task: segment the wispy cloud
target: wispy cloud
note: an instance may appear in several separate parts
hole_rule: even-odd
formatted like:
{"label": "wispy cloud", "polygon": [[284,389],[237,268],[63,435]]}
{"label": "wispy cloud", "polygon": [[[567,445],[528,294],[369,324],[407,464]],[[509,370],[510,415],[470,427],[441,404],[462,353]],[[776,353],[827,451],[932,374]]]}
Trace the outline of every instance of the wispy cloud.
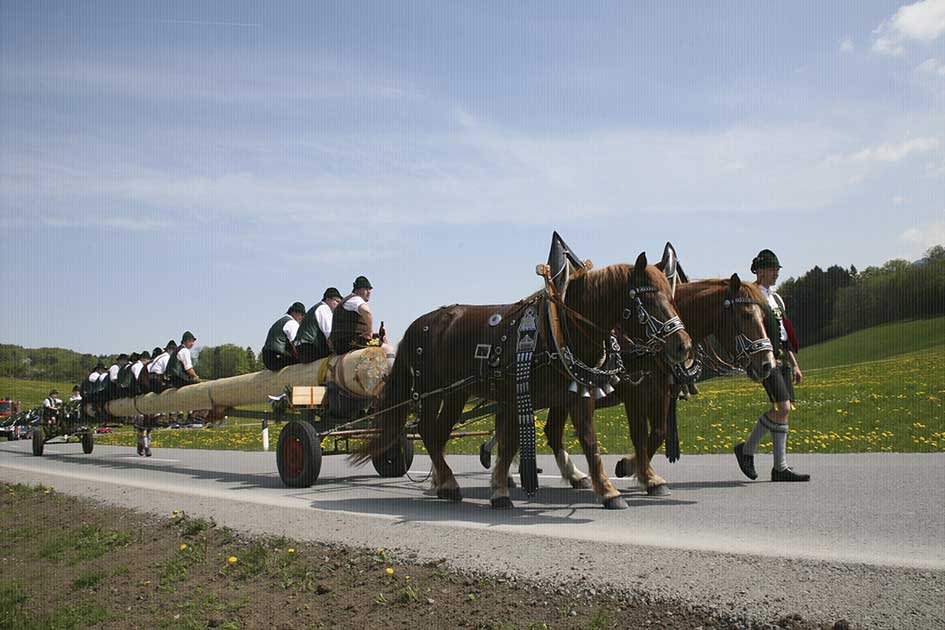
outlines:
{"label": "wispy cloud", "polygon": [[932,42],[945,32],[945,0],[921,0],[917,3],[901,6],[892,17],[882,22],[873,32],[873,51],[882,54],[894,56],[902,55],[905,50],[904,43],[911,41],[926,43]]}
{"label": "wispy cloud", "polygon": [[935,150],[940,146],[939,139],[932,137],[912,138],[902,142],[886,143],[863,149],[846,155],[836,154],[828,158],[828,163],[835,163],[839,161],[848,160],[856,162],[886,162],[891,163],[898,162],[913,154],[920,154]]}
{"label": "wispy cloud", "polygon": [[842,41],[840,45],[840,52],[851,52],[854,48],[854,43],[851,37],[847,36]]}
{"label": "wispy cloud", "polygon": [[915,72],[919,74],[930,75],[935,75],[945,77],[945,63],[936,58],[930,58],[920,64],[915,68]]}
{"label": "wispy cloud", "polygon": [[[920,245],[924,250],[935,245],[945,245],[945,222],[934,222],[919,227],[907,229],[900,234],[900,239],[907,242]],[[945,214],[945,208],[942,213]]]}

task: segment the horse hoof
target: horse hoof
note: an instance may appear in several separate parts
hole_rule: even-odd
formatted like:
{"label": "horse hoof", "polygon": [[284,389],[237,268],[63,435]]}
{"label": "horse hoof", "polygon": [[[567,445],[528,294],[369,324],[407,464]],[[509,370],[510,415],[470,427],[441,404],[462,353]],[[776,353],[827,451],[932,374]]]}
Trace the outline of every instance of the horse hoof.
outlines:
{"label": "horse hoof", "polygon": [[603,504],[605,509],[618,510],[623,509],[627,509],[628,507],[627,503],[620,495],[604,500]]}
{"label": "horse hoof", "polygon": [[592,485],[588,477],[583,477],[576,480],[570,480],[571,487],[575,489],[591,489]]}
{"label": "horse hoof", "polygon": [[500,497],[491,499],[491,505],[493,509],[513,509],[513,503],[509,497]]}
{"label": "horse hoof", "polygon": [[662,497],[669,496],[671,493],[665,483],[654,486],[647,486],[646,491],[647,495],[653,497]]}
{"label": "horse hoof", "polygon": [[510,476],[509,478],[508,476],[508,482],[507,487],[511,489],[516,487],[516,483],[514,479]]}
{"label": "horse hoof", "polygon": [[445,488],[443,489],[439,489],[436,496],[440,499],[447,500],[453,502],[458,502],[462,500],[462,496],[461,492],[459,488],[451,488],[447,489]]}
{"label": "horse hoof", "polygon": [[615,469],[615,477],[622,478],[630,476],[630,474],[627,470],[626,459],[622,459],[617,462]]}

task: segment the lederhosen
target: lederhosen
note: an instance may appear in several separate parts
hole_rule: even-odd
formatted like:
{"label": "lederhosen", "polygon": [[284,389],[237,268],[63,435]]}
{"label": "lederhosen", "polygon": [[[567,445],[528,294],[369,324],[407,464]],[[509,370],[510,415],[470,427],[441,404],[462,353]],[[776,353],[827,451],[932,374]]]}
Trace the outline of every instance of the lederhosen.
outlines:
{"label": "lederhosen", "polygon": [[351,294],[335,307],[333,311],[331,338],[331,345],[336,354],[342,354],[356,349],[365,348],[371,345],[373,330],[373,323],[371,314],[362,312],[361,310],[351,311],[344,308],[344,304],[356,294]]}
{"label": "lederhosen", "polygon": [[784,305],[779,295],[771,291],[777,305],[777,309],[766,308],[766,330],[773,347],[775,357],[777,361],[776,366],[762,383],[769,398],[772,403],[788,401],[795,402],[795,395],[793,381],[793,365],[787,360],[788,340],[781,340],[781,323],[784,318]]}
{"label": "lederhosen", "polygon": [[326,303],[323,300],[307,311],[300,324],[296,339],[300,363],[309,363],[328,356],[331,352],[327,340],[317,321],[316,310]]}
{"label": "lederhosen", "polygon": [[[165,377],[165,373],[153,373],[148,369],[149,390],[154,393],[159,394],[163,389]],[[151,361],[156,362],[161,355],[159,355]],[[165,372],[166,370],[166,364],[165,366]]]}
{"label": "lederhosen", "polygon": [[282,317],[273,324],[268,332],[267,337],[261,352],[264,365],[268,370],[275,371],[299,362],[291,353],[289,347],[289,341],[283,329],[285,325],[292,317],[287,314]]}

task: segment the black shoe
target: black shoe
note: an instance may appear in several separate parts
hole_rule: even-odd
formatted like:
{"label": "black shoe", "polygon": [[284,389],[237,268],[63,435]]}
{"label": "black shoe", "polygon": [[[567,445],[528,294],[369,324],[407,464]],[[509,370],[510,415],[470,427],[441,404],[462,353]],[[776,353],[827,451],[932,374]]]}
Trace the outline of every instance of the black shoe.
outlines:
{"label": "black shoe", "polygon": [[146,447],[144,450],[144,453],[146,457],[151,457],[152,455],[152,453],[150,447]]}
{"label": "black shoe", "polygon": [[779,471],[773,468],[771,474],[771,482],[806,482],[810,480],[810,474],[800,474],[796,473],[790,468],[786,468],[782,471]]}
{"label": "black shoe", "polygon": [[758,476],[754,466],[754,459],[753,455],[744,454],[744,449],[745,443],[740,443],[734,447],[734,451],[739,467],[745,476],[752,480],[757,479]]}

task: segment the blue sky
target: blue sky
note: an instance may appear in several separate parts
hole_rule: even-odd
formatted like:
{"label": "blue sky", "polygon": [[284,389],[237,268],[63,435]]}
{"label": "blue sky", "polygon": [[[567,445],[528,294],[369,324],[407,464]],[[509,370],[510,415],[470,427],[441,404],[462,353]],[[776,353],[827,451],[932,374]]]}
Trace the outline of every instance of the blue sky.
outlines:
{"label": "blue sky", "polygon": [[360,273],[374,282],[372,305],[395,341],[413,318],[443,304],[512,302],[540,286],[533,267],[545,258],[552,229],[598,266],[632,261],[642,249],[655,259],[671,239],[691,276],[709,277],[747,272],[751,257],[763,246],[778,252],[787,278],[818,264],[869,266],[896,257],[915,259],[932,244],[945,243],[945,2],[673,3],[128,2],[0,2],[0,283],[6,294],[0,314],[0,342],[112,353],[161,345],[190,328],[203,346],[231,342],[258,349],[271,322],[297,299],[311,306],[331,284],[346,292]]}

